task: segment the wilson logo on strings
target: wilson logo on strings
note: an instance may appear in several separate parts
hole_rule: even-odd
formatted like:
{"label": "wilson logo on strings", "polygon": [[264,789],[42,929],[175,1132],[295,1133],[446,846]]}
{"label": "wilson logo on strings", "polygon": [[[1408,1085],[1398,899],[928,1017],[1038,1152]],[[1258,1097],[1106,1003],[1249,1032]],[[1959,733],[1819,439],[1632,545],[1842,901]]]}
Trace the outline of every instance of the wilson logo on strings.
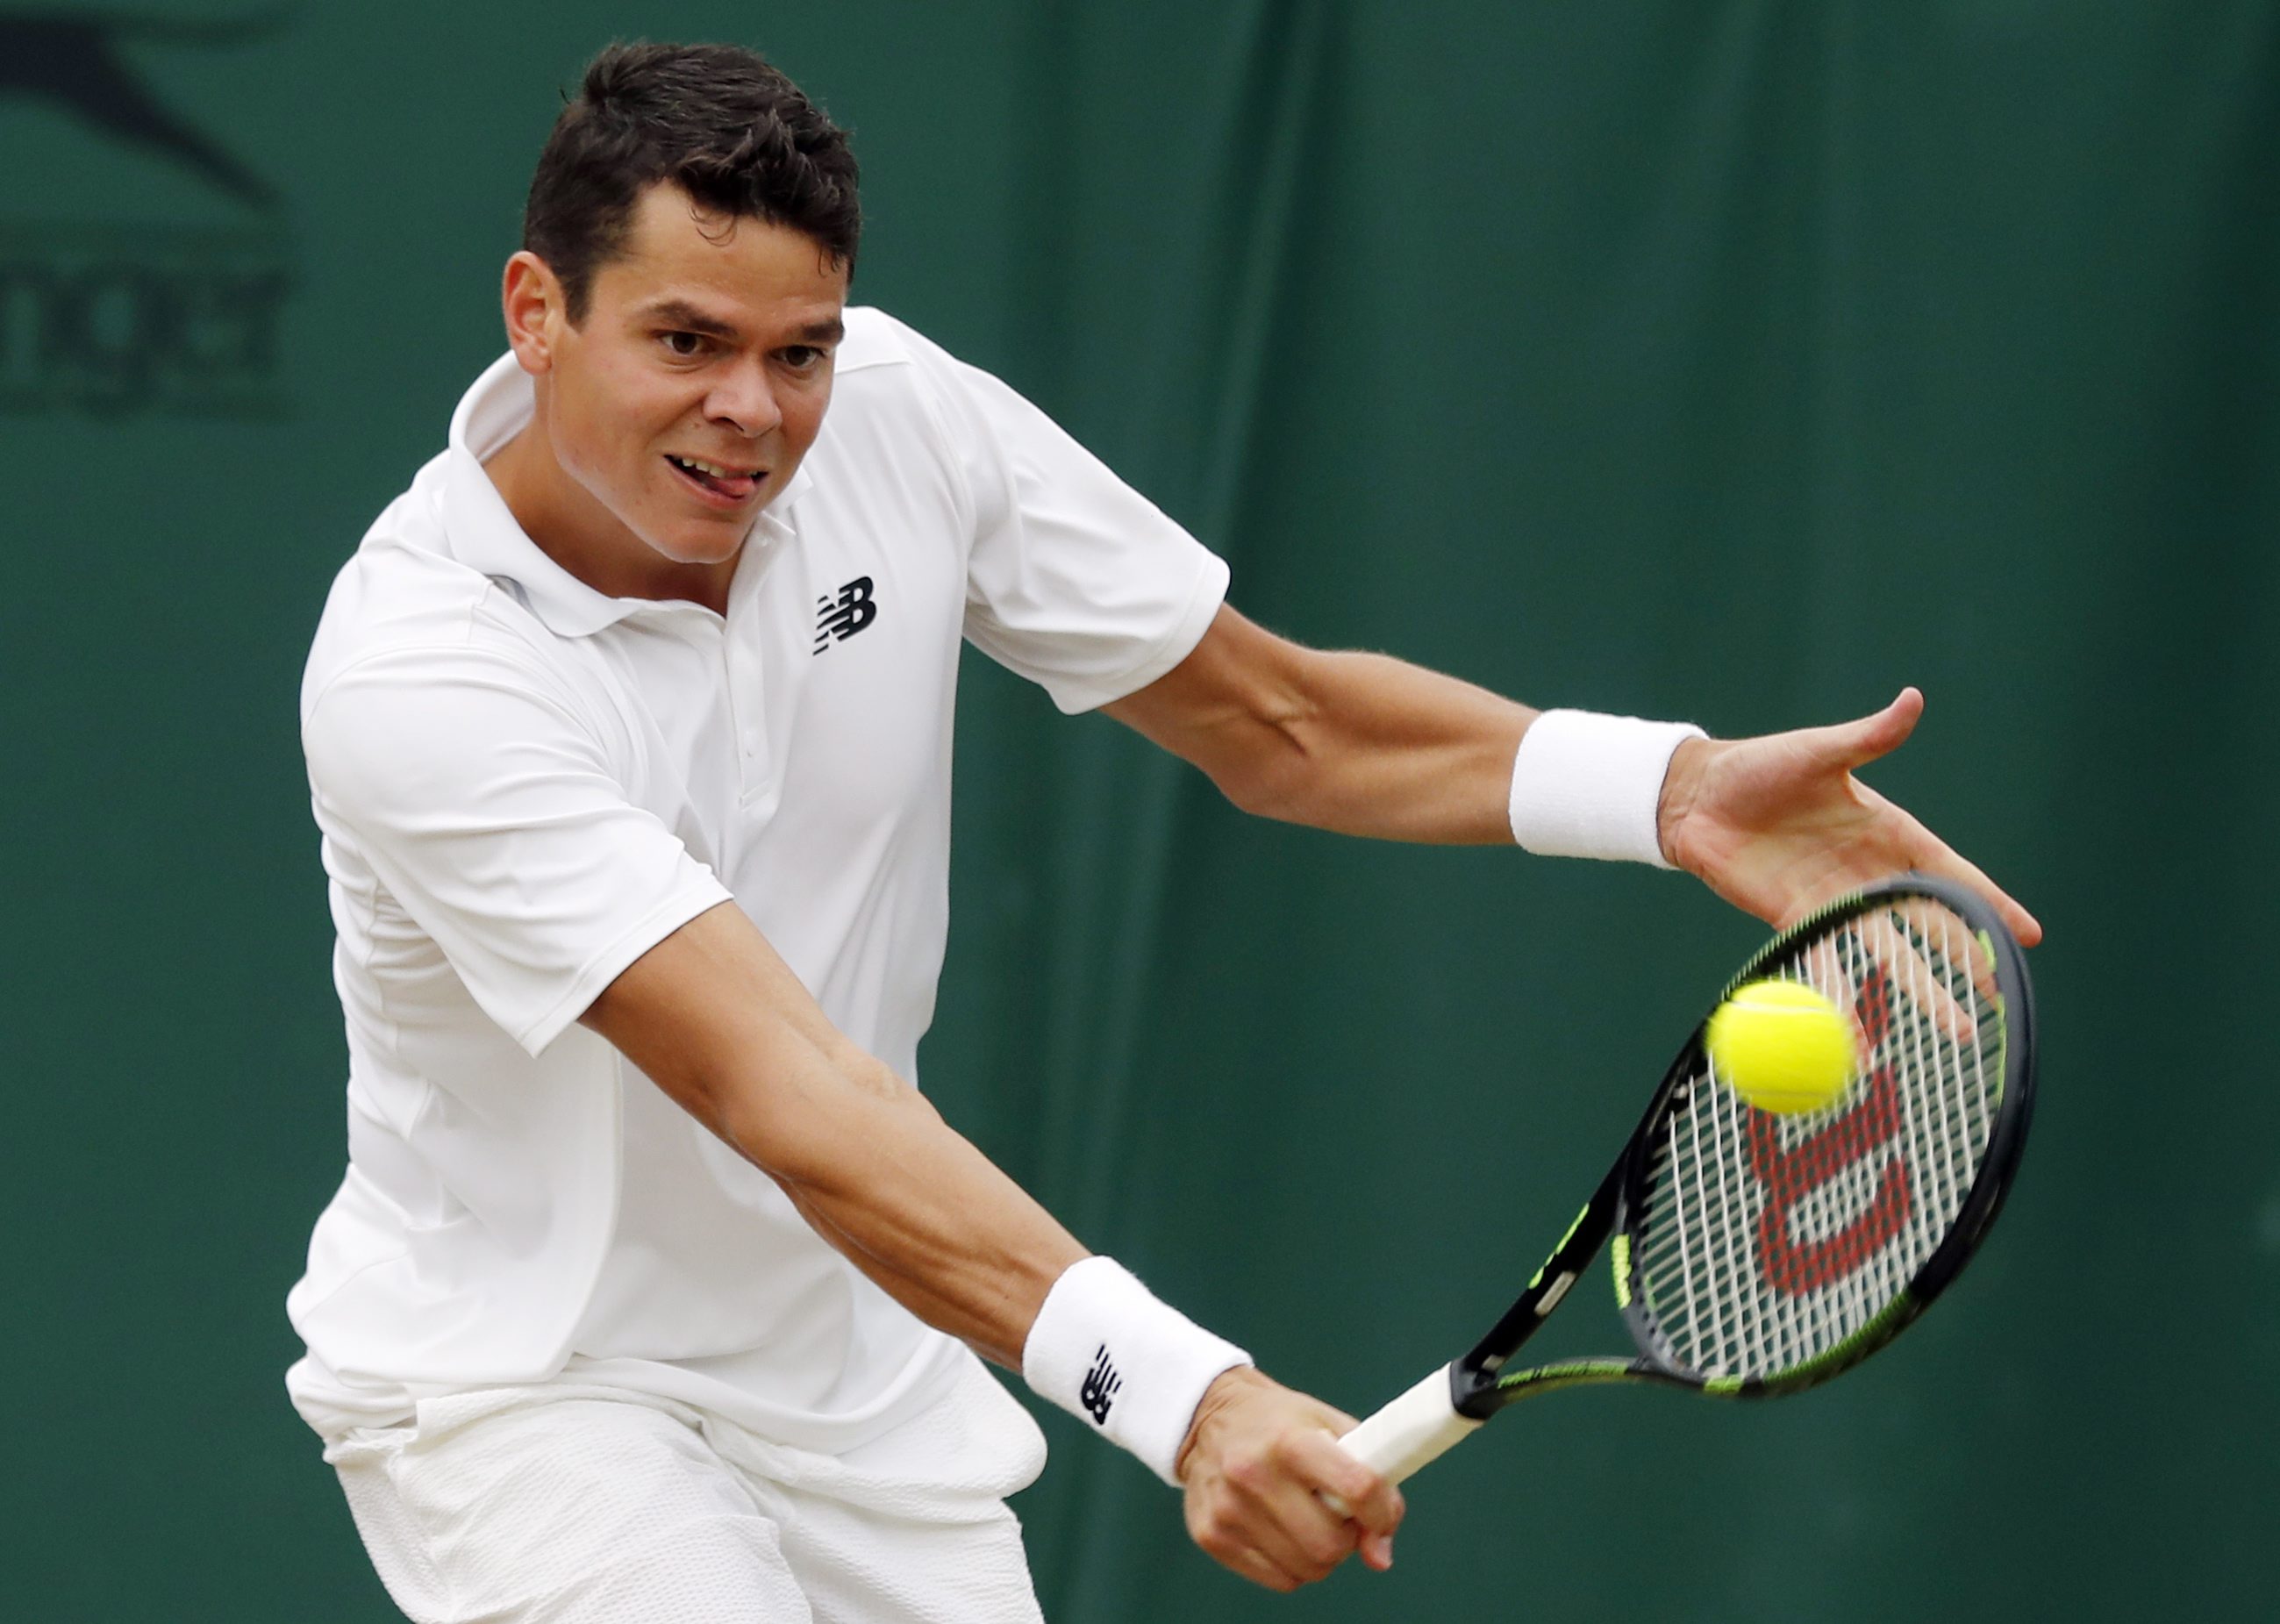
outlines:
{"label": "wilson logo on strings", "polygon": [[[1756,1238],[1760,1273],[1776,1293],[1793,1297],[1831,1285],[1853,1273],[1900,1233],[1915,1209],[1908,1167],[1899,1153],[1890,1154],[1877,1177],[1873,1195],[1849,1221],[1820,1240],[1800,1241],[1793,1220],[1798,1204],[1850,1168],[1883,1151],[1899,1132],[1899,1115],[1891,1064],[1880,1058],[1873,1067],[1860,1102],[1791,1149],[1782,1148],[1775,1119],[1764,1112],[1749,1114],[1747,1145],[1752,1171],[1768,1189],[1768,1198],[1756,1222]],[[1879,1056],[1892,1018],[1892,988],[1887,971],[1872,966],[1856,995],[1854,1012],[1869,1053]]]}

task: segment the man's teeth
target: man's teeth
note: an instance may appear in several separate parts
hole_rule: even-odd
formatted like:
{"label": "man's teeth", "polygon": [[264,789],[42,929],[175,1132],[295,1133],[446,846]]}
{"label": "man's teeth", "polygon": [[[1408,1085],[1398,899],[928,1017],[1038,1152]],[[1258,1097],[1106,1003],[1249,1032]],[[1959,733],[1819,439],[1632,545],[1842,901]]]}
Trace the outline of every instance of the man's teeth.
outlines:
{"label": "man's teeth", "polygon": [[685,468],[717,478],[729,478],[748,477],[740,472],[698,459],[674,456],[673,460]]}

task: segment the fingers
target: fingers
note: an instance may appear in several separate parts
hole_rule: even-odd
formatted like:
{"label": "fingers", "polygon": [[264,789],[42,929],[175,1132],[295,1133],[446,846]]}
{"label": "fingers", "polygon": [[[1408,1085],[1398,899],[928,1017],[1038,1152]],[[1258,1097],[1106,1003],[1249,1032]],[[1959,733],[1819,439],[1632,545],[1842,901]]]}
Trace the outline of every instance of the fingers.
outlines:
{"label": "fingers", "polygon": [[1995,908],[2007,927],[2022,946],[2032,947],[2042,940],[2044,932],[2037,920],[1975,865],[1966,859],[1914,820],[1907,819],[1907,866],[1918,872],[1953,881],[1977,893]]}
{"label": "fingers", "polygon": [[[1252,1555],[1290,1584],[1310,1582],[1327,1574],[1359,1546],[1367,1565],[1382,1572],[1392,1564],[1391,1541],[1405,1509],[1398,1489],[1383,1477],[1344,1452],[1327,1432],[1290,1433],[1263,1451],[1232,1455],[1222,1466],[1223,1490],[1208,1498],[1198,1543],[1225,1562],[1230,1555]],[[1343,1516],[1326,1502],[1334,1496],[1345,1509]]]}
{"label": "fingers", "polygon": [[1296,1471],[1310,1483],[1312,1491],[1326,1498],[1334,1497],[1345,1521],[1352,1523],[1362,1535],[1379,1536],[1384,1543],[1390,1566],[1390,1537],[1398,1527],[1406,1510],[1402,1495],[1390,1479],[1355,1458],[1329,1434],[1299,1434],[1291,1443]]}
{"label": "fingers", "polygon": [[[1910,867],[1954,880],[1980,893],[2002,915],[2006,925],[2023,945],[2033,946],[2042,939],[2042,927],[2030,912],[1992,882],[1985,874],[1910,820],[1919,849],[1911,855]],[[1892,751],[1911,735],[1925,707],[1922,692],[1912,686],[1905,689],[1888,707],[1840,731],[1852,735],[1842,759],[1850,771]]]}
{"label": "fingers", "polygon": [[1383,1571],[1392,1564],[1392,1537],[1405,1510],[1398,1488],[1338,1446],[1333,1428],[1343,1417],[1312,1400],[1280,1388],[1252,1397],[1244,1413],[1216,1417],[1211,1433],[1199,1439],[1187,1477],[1189,1530],[1198,1544],[1226,1566],[1271,1589],[1284,1590],[1320,1579],[1359,1549],[1366,1566]]}
{"label": "fingers", "polygon": [[[1984,1001],[1997,1001],[2001,994],[1994,964],[1964,921],[1944,904],[1921,898],[1892,910],[1948,970],[1942,980],[1953,983],[1959,995],[1963,995],[1968,981],[1969,995]],[[1966,1017],[1967,1035],[1976,1032],[1976,1020]],[[1922,958],[1929,972],[1932,958]]]}
{"label": "fingers", "polygon": [[1949,990],[1945,980],[1894,919],[1906,919],[1931,942],[1941,940],[1943,922],[1954,917],[1935,904],[1910,904],[1891,911],[1881,910],[1857,921],[1854,934],[1868,962],[1880,967],[1933,1027],[1959,1046],[1968,1046],[1977,1040],[1978,1023]]}
{"label": "fingers", "polygon": [[1218,1483],[1190,1499],[1190,1528],[1198,1545],[1222,1564],[1275,1589],[1289,1589],[1323,1577],[1356,1547],[1353,1530],[1270,1454],[1236,1453],[1221,1464]]}
{"label": "fingers", "polygon": [[1915,864],[1919,871],[1938,874],[1967,885],[1995,907],[2008,929],[2022,946],[2032,947],[2039,943],[2045,933],[2038,920],[1975,866],[1942,845],[1938,855]]}

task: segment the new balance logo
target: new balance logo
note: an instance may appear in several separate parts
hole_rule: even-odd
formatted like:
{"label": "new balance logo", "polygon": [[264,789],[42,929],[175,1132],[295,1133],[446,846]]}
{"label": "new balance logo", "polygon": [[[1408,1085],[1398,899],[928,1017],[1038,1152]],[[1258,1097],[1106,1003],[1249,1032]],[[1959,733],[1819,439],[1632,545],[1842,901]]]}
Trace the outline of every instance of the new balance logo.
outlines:
{"label": "new balance logo", "polygon": [[1081,1385],[1080,1401],[1097,1424],[1105,1425],[1115,1394],[1121,1387],[1121,1380],[1111,1363],[1105,1347],[1103,1343],[1098,1348],[1095,1361]]}
{"label": "new balance logo", "polygon": [[878,607],[873,597],[874,583],[870,576],[859,577],[840,588],[836,595],[828,594],[818,596],[818,627],[813,652],[820,654],[836,639],[843,642],[870,625],[877,616]]}

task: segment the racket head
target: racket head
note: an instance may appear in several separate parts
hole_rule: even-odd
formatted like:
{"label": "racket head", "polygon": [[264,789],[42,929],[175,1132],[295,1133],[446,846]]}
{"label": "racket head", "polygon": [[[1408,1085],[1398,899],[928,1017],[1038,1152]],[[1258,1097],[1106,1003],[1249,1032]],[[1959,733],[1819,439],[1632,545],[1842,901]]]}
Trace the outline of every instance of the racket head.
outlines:
{"label": "racket head", "polygon": [[1707,1013],[1678,1054],[1619,1166],[1612,1248],[1617,1299],[1640,1354],[1628,1373],[1740,1397],[1795,1391],[1829,1379],[1889,1343],[1949,1285],[1974,1253],[1999,1211],[2021,1158],[2032,1109],[2036,1068],[2032,991],[2022,953],[1991,906],[1957,884],[1910,874],[1832,902],[1774,940],[1737,973],[1718,1002],[1745,983],[1770,977],[1806,981],[1855,1020],[1863,1060],[1839,1100],[1819,1112],[1776,1115],[1746,1104],[1718,1075],[1705,1046]]}

